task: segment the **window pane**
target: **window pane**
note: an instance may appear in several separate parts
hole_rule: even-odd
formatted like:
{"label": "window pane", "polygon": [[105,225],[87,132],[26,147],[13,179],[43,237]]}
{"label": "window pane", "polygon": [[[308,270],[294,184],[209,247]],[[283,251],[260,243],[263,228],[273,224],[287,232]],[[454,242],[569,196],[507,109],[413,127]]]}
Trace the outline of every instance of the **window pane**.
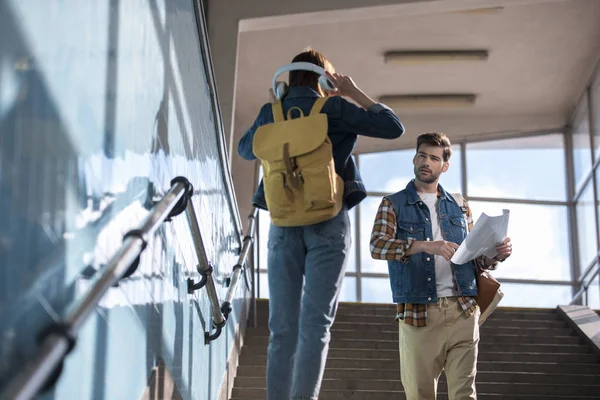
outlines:
{"label": "window pane", "polygon": [[258,261],[258,269],[267,269],[268,235],[270,224],[270,217],[268,212],[263,210],[259,210],[258,219],[258,232],[259,236],[258,241],[259,254]]}
{"label": "window pane", "polygon": [[596,213],[597,219],[598,217],[597,223],[599,227],[600,225],[600,167],[598,167],[595,171],[595,179],[597,191],[597,195],[595,205]]}
{"label": "window pane", "polygon": [[264,298],[268,299],[269,298],[268,277],[267,273],[259,273],[260,277],[259,279],[260,281],[258,286],[259,290],[257,297],[260,298]]}
{"label": "window pane", "polygon": [[[361,295],[363,303],[393,303],[392,295],[389,280],[388,278],[371,278],[363,277],[361,280]],[[393,316],[389,317],[393,319]]]}
{"label": "window pane", "polygon": [[600,158],[600,69],[597,69],[596,76],[591,86],[590,91],[591,110],[592,132],[594,141],[595,149],[595,157],[596,159]]}
{"label": "window pane", "polygon": [[467,151],[468,195],[477,197],[552,200],[566,200],[566,190],[564,146],[564,136],[560,134],[554,134],[533,137],[482,142],[467,145]]}
{"label": "window pane", "polygon": [[351,246],[350,246],[348,259],[346,271],[349,272],[356,272],[356,253],[358,237],[356,237],[356,212],[357,206],[349,211],[350,228]]}
{"label": "window pane", "polygon": [[[401,190],[405,188],[408,182],[414,178],[414,173],[412,161],[415,154],[415,149],[404,150],[364,154],[359,155],[359,163],[361,175],[368,191],[375,192],[393,193]],[[451,165],[448,171],[442,175],[440,182],[445,189],[452,192],[461,192],[461,153],[459,144],[452,147]]]}
{"label": "window pane", "polygon": [[587,295],[587,305],[591,308],[595,310],[600,310],[600,286],[599,275],[596,276],[592,281],[588,288]]}
{"label": "window pane", "polygon": [[368,272],[387,273],[388,271],[387,261],[383,260],[376,260],[371,257],[369,246],[371,233],[377,210],[381,202],[381,198],[373,196],[369,196],[360,203],[360,239],[359,243],[361,252],[360,263],[361,261],[361,272]]}
{"label": "window pane", "polygon": [[415,154],[415,149],[382,152],[359,155],[359,165],[361,176],[365,184],[367,191],[373,191],[389,193],[396,192],[404,188],[409,181],[414,177],[412,161]]}
{"label": "window pane", "polygon": [[460,146],[452,146],[452,155],[450,161],[450,166],[447,172],[442,175],[440,179],[440,183],[445,190],[451,193],[462,193],[462,159],[461,161],[462,154]]}
{"label": "window pane", "polygon": [[592,159],[590,145],[590,131],[588,107],[587,96],[584,96],[578,106],[574,118],[572,125],[573,151],[574,173],[574,179],[576,183],[576,191],[583,183],[583,181],[591,169],[592,163]]}
{"label": "window pane", "polygon": [[569,239],[566,206],[558,206],[480,202],[469,202],[474,218],[478,219],[483,211],[488,215],[500,215],[503,209],[510,209],[510,218],[508,234],[513,244],[513,255],[498,267],[494,273],[495,277],[549,280],[571,280],[570,267]]}
{"label": "window pane", "polygon": [[357,291],[356,287],[357,283],[357,277],[344,277],[343,283],[340,294],[339,301],[352,302],[357,302]]}
{"label": "window pane", "polygon": [[531,284],[501,283],[501,289],[504,294],[504,296],[498,307],[527,307],[554,308],[558,305],[565,305],[569,304],[572,298],[572,290],[571,286],[563,285],[539,285]]}
{"label": "window pane", "polygon": [[580,197],[577,203],[576,209],[579,247],[579,259],[582,270],[588,266],[597,254],[596,221],[593,187],[591,180]]}

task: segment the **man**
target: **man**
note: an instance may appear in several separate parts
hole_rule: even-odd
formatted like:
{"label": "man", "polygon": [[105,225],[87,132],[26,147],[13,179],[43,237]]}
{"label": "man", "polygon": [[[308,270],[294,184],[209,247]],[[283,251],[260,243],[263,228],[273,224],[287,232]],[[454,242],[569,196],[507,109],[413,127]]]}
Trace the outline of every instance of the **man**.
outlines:
{"label": "man", "polygon": [[475,381],[479,334],[478,322],[480,311],[474,298],[477,294],[475,267],[491,269],[511,255],[512,246],[508,237],[496,249],[498,253],[494,258],[480,257],[463,265],[452,264],[450,260],[472,225],[471,212],[466,201],[462,206],[438,184],[441,174],[448,170],[452,144],[443,133],[426,133],[418,136],[415,156],[413,160],[415,178],[401,191],[383,198],[378,210],[371,236],[370,249],[373,258],[388,260],[390,281],[394,300],[398,309],[397,319],[399,323],[401,379],[408,400],[420,400],[435,399],[438,379],[443,369],[447,375],[449,399],[476,399]]}

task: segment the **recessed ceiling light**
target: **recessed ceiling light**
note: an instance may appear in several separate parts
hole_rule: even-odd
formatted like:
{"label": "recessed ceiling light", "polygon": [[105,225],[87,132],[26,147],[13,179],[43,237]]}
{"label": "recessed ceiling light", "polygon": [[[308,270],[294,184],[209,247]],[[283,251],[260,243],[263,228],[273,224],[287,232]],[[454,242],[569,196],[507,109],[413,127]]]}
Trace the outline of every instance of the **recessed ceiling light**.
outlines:
{"label": "recessed ceiling light", "polygon": [[395,95],[388,95],[380,97],[380,102],[387,105],[392,108],[396,109],[403,108],[424,108],[447,107],[465,107],[474,105],[477,95],[470,93],[465,94],[417,94]]}
{"label": "recessed ceiling light", "polygon": [[447,13],[471,14],[494,14],[502,12],[505,8],[502,6],[497,6],[495,7],[479,8],[462,10],[454,11],[448,11]]}
{"label": "recessed ceiling light", "polygon": [[449,62],[464,61],[484,61],[488,59],[489,54],[487,50],[476,49],[478,50],[405,50],[389,51],[383,54],[385,63],[394,64],[403,64]]}

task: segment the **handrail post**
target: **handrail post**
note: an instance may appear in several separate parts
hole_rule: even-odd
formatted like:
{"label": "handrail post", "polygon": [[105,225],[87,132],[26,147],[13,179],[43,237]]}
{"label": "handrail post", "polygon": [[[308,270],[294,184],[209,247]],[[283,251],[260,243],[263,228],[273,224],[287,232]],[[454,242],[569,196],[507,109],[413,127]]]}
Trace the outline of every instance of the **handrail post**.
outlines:
{"label": "handrail post", "polygon": [[254,208],[252,212],[249,216],[248,232],[246,236],[244,236],[242,248],[237,262],[234,266],[230,285],[224,301],[221,307],[221,311],[227,319],[232,311],[232,303],[237,285],[246,263],[250,248],[254,240],[256,221],[256,216],[258,212],[258,208]]}
{"label": "handrail post", "polygon": [[[575,305],[585,294],[585,300],[583,301],[583,305],[587,305],[589,300],[588,297],[589,295],[588,290],[592,282],[596,277],[600,275],[600,264],[596,263],[595,265],[593,264],[583,273],[581,277],[577,283],[580,288],[578,292],[574,295],[569,304],[570,305]],[[591,276],[587,281],[588,282],[586,285],[586,277]]]}
{"label": "handrail post", "polygon": [[[250,301],[251,301],[249,316],[248,321],[250,327],[257,327],[257,317],[256,313],[257,309],[257,301],[255,289],[256,282],[255,279],[256,255],[256,239],[251,248],[250,255],[249,269],[251,277],[251,283],[250,287],[251,295]],[[248,270],[246,270],[246,276],[248,276]]]}
{"label": "handrail post", "polygon": [[574,305],[582,296],[586,290],[585,286],[584,286],[576,293],[570,302],[569,305]]}
{"label": "handrail post", "polygon": [[212,275],[213,267],[206,255],[206,250],[203,241],[198,221],[193,203],[190,198],[185,208],[187,219],[198,260],[198,271],[202,276],[202,280],[198,283],[194,284],[193,280],[188,279],[188,292],[196,290],[205,287],[207,292],[210,304],[212,319],[212,325],[216,330],[215,334],[205,333],[205,343],[208,344],[219,336],[223,327],[226,323],[226,318],[222,313],[219,304],[218,296],[215,283]]}

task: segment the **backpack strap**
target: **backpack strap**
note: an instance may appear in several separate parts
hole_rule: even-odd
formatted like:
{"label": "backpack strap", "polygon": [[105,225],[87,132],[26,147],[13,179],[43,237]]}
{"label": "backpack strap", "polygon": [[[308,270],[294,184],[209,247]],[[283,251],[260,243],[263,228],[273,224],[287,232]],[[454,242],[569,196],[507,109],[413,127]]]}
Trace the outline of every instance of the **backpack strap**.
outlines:
{"label": "backpack strap", "polygon": [[282,103],[283,102],[279,101],[272,104],[272,110],[274,121],[275,122],[281,122],[285,121],[285,119],[282,106]]}
{"label": "backpack strap", "polygon": [[311,107],[310,115],[312,115],[320,113],[327,99],[327,97],[319,97],[315,102],[313,105],[312,109]]}
{"label": "backpack strap", "polygon": [[451,193],[452,197],[454,198],[462,212],[464,217],[467,232],[469,231],[467,218],[466,213],[466,208],[464,204],[464,198],[461,193]]}
{"label": "backpack strap", "polygon": [[464,197],[459,193],[451,193],[451,195],[457,203],[460,208],[464,207]]}
{"label": "backpack strap", "polygon": [[[286,120],[284,115],[281,100],[272,104],[272,110],[274,122],[282,122]],[[310,114],[311,115],[320,113],[322,108],[324,105],[327,99],[326,97],[321,97],[316,100],[311,109]],[[296,107],[292,107],[289,111],[290,111],[295,108],[300,109]],[[288,113],[288,119],[289,117],[289,112]],[[302,114],[301,109],[300,112]]]}

